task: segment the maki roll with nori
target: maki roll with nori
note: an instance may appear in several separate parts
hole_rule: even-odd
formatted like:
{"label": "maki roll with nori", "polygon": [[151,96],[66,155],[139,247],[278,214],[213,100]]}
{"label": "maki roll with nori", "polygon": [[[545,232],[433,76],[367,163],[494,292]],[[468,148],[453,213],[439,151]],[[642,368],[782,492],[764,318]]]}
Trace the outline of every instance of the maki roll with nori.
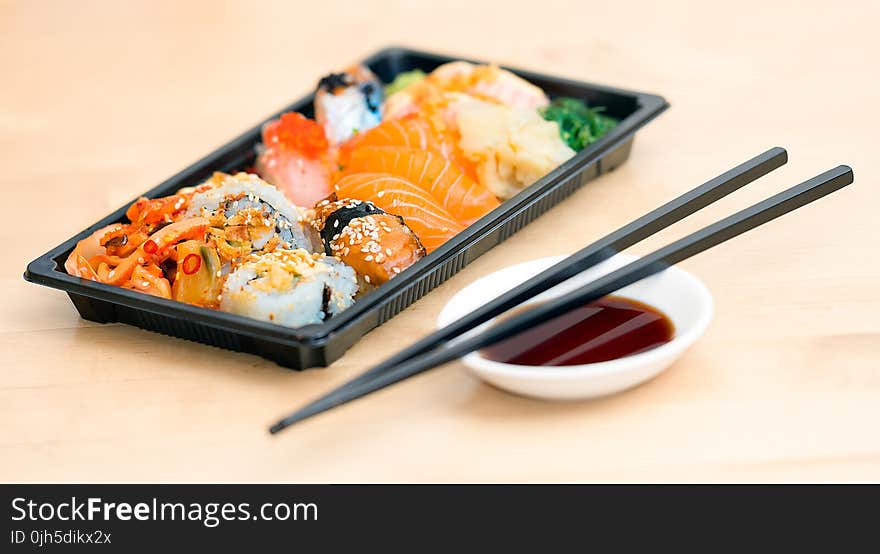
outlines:
{"label": "maki roll with nori", "polygon": [[336,200],[331,198],[321,202],[315,207],[314,224],[320,233],[326,253],[337,257],[355,269],[367,285],[378,286],[393,277],[425,255],[425,250],[418,238],[399,216],[386,213],[371,202],[350,199]]}
{"label": "maki roll with nori", "polygon": [[333,257],[322,254],[312,254],[302,249],[280,249],[268,253],[254,254],[244,259],[227,278],[224,284],[219,308],[224,311],[295,327],[322,322],[352,305],[358,289],[357,280],[354,270]]}
{"label": "maki roll with nori", "polygon": [[242,172],[234,175],[216,173],[191,196],[185,217],[207,217],[211,222],[210,234],[217,244],[218,252],[223,260],[231,260],[245,256],[255,251],[283,248],[291,249],[302,248],[311,252],[322,250],[320,239],[308,221],[307,210],[294,205],[276,188],[254,175]]}

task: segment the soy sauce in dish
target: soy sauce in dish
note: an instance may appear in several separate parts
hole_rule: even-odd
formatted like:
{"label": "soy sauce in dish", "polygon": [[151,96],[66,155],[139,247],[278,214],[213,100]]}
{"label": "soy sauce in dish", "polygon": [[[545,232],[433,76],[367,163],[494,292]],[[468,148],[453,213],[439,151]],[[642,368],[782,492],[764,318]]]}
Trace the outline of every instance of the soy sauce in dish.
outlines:
{"label": "soy sauce in dish", "polygon": [[639,353],[672,341],[675,327],[667,316],[652,306],[627,298],[612,295],[599,299],[480,351],[480,356],[494,361],[519,365],[544,366],[564,366],[601,362]]}

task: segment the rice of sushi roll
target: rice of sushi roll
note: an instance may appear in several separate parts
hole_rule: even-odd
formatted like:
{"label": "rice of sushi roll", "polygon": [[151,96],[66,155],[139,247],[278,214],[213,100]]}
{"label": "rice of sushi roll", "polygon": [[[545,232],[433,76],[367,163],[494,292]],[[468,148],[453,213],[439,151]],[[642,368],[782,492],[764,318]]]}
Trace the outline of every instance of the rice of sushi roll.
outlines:
{"label": "rice of sushi roll", "polygon": [[294,327],[321,323],[352,305],[358,288],[354,270],[337,259],[321,254],[312,254],[300,248],[251,255],[238,265],[225,281],[220,304],[220,310]]}
{"label": "rice of sushi roll", "polygon": [[322,251],[322,241],[308,221],[308,211],[291,203],[280,190],[255,175],[242,172],[232,175],[218,172],[192,195],[185,217],[201,216],[212,219],[212,225],[225,228],[229,244],[246,245],[236,251],[239,256],[227,256],[233,258],[272,246],[291,249],[300,248],[310,251]]}
{"label": "rice of sushi roll", "polygon": [[314,104],[316,121],[323,127],[327,137],[332,144],[339,144],[349,139],[355,134],[366,130],[378,125],[382,117],[381,109],[384,95],[381,81],[364,65],[352,66],[342,73],[332,73],[321,79],[316,90]]}

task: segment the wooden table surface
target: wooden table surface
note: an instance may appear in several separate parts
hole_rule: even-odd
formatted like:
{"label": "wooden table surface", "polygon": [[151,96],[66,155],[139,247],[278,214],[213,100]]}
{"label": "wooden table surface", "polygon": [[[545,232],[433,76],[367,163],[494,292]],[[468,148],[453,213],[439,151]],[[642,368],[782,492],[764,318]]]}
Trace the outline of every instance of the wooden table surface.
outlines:
{"label": "wooden table surface", "polygon": [[[723,5],[668,2],[535,3],[525,10],[510,2],[454,2],[445,10],[422,2],[280,3],[259,8],[248,2],[0,2],[0,152],[7,209],[1,226],[5,257],[0,278],[0,472],[1,481],[700,481],[880,481],[880,242],[877,146],[880,47],[877,3],[838,1],[822,10],[803,3],[737,2]],[[590,81],[661,93],[673,107],[639,133],[629,162],[586,187],[363,340],[329,369],[293,373],[255,356],[224,351],[118,324],[102,325],[81,320],[64,293],[25,283],[20,275],[29,261],[304,93],[322,76],[390,43],[486,59]],[[326,414],[274,438],[265,429],[276,417],[353,376],[430,330],[441,307],[460,288],[500,267],[538,257],[567,253],[774,144],[788,148],[791,162],[782,169],[634,249],[643,252],[833,166],[848,162],[856,172],[855,186],[682,264],[710,286],[718,310],[707,334],[668,372],[630,392],[591,402],[551,403],[512,396],[477,381],[455,363]]]}

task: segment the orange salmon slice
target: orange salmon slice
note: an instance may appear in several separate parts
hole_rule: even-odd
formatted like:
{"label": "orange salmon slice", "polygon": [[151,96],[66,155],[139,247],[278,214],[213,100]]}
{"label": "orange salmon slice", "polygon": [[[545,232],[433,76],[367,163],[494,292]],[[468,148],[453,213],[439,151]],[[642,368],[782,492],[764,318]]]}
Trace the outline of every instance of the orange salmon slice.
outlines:
{"label": "orange salmon slice", "polygon": [[430,195],[421,188],[403,178],[389,174],[372,172],[374,173],[353,173],[342,178],[334,186],[338,197],[370,201],[386,212],[403,217],[404,221],[417,236],[427,252],[431,252],[462,230],[464,226]]}
{"label": "orange salmon slice", "polygon": [[453,162],[435,151],[385,146],[360,147],[353,152],[345,170],[347,172],[380,172],[399,176],[422,188],[443,206],[453,217],[467,225],[472,223],[498,206],[499,202],[488,188],[470,178]]}

